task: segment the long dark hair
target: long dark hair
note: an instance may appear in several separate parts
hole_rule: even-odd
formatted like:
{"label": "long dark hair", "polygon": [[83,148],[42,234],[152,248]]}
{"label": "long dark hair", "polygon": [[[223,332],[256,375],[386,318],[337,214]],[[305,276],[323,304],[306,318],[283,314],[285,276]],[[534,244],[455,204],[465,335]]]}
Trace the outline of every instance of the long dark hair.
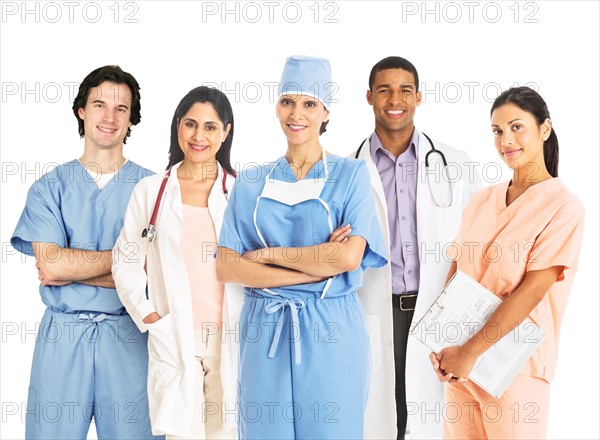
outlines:
{"label": "long dark hair", "polygon": [[172,120],[171,129],[169,157],[169,161],[167,169],[177,163],[184,159],[184,155],[180,147],[178,139],[178,123],[194,104],[198,102],[203,103],[208,102],[213,106],[225,128],[231,123],[229,132],[216,155],[216,159],[221,166],[231,175],[236,176],[236,172],[231,165],[230,160],[230,155],[234,132],[234,121],[232,108],[227,96],[217,89],[205,86],[201,86],[193,89],[181,100],[176,109]]}
{"label": "long dark hair", "polygon": [[[87,75],[82,82],[79,87],[78,93],[74,100],[72,108],[78,122],[78,130],[81,137],[85,135],[84,123],[78,114],[79,108],[85,108],[89,95],[90,89],[97,86],[106,81],[118,84],[126,84],[131,93],[131,100],[130,121],[133,126],[137,125],[141,120],[140,87],[136,79],[130,73],[123,71],[118,65],[108,65],[96,69]],[[129,127],[123,141],[124,145],[127,139],[131,134],[131,128]]]}
{"label": "long dark hair", "polygon": [[[496,108],[510,103],[531,114],[535,119],[539,127],[542,123],[551,118],[545,101],[536,91],[528,87],[515,87],[507,90],[500,94],[493,103],[490,114],[491,115]],[[546,168],[552,177],[558,177],[559,151],[559,146],[557,137],[553,126],[549,138],[544,143],[543,154]]]}

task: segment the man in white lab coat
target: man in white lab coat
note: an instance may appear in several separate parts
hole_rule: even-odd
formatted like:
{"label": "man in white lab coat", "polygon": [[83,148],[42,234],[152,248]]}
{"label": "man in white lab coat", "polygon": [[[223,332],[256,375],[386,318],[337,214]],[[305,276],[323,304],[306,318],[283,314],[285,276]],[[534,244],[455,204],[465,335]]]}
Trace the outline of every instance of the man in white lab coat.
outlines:
{"label": "man in white lab coat", "polygon": [[363,286],[359,293],[367,315],[371,339],[373,375],[365,421],[365,438],[391,438],[404,439],[408,423],[411,439],[443,438],[443,386],[434,374],[428,357],[430,350],[409,334],[410,326],[416,324],[441,291],[450,263],[444,250],[454,239],[459,227],[463,209],[473,192],[481,186],[475,165],[465,153],[430,139],[415,128],[413,119],[416,109],[421,103],[418,74],[414,66],[403,57],[387,57],[372,68],[366,97],[375,114],[375,130],[352,156],[367,161],[379,221],[390,250],[390,263],[381,269],[371,269],[365,273]]}

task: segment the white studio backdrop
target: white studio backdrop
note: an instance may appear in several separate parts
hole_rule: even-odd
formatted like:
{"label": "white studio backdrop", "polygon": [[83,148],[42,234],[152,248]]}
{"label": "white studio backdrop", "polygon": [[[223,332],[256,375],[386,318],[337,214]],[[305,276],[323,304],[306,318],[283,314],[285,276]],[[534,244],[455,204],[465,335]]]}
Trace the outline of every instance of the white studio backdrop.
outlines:
{"label": "white studio backdrop", "polygon": [[347,156],[373,129],[373,114],[365,98],[371,66],[385,56],[400,55],[412,61],[419,71],[423,102],[416,113],[416,126],[436,139],[466,150],[480,166],[486,186],[510,177],[495,151],[489,121],[491,102],[503,90],[517,84],[536,87],[548,104],[561,147],[560,176],[586,207],[586,230],[579,269],[563,324],[558,369],[552,388],[549,439],[599,439],[599,368],[598,236],[599,4],[595,1],[471,1],[467,2],[409,1],[279,1],[257,2],[75,1],[71,2],[1,1],[1,93],[0,138],[2,175],[1,194],[1,392],[2,420],[0,437],[10,439],[24,437],[25,404],[36,329],[44,308],[39,298],[34,260],[16,253],[9,242],[31,184],[53,166],[81,156],[83,145],[71,107],[77,85],[93,68],[116,63],[136,77],[142,88],[142,118],[125,147],[126,157],[158,172],[166,166],[171,117],[179,100],[192,88],[202,84],[218,86],[231,100],[235,116],[235,133],[232,154],[236,167],[273,160],[285,152],[285,141],[275,117],[274,91],[286,57],[293,54],[324,56],[332,62],[336,103],[332,108],[328,132],[322,136],[322,144],[331,152]]}

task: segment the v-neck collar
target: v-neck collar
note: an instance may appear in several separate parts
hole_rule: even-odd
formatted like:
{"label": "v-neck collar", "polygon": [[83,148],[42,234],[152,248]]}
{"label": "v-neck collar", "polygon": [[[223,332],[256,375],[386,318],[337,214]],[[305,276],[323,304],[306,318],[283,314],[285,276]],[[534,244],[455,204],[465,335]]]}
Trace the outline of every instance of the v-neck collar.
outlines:
{"label": "v-neck collar", "polygon": [[134,166],[132,162],[128,159],[125,163],[111,178],[102,189],[100,189],[90,173],[80,161],[79,159],[74,159],[75,168],[79,170],[74,173],[75,176],[79,176],[81,180],[92,194],[97,194],[100,198],[104,198],[108,197],[118,183],[120,179],[127,179],[121,175],[122,171],[127,171],[129,168]]}
{"label": "v-neck collar", "polygon": [[[290,183],[295,183],[300,181],[296,177],[286,156],[284,155],[277,160],[274,166],[273,177],[277,177],[277,178]],[[319,161],[315,162],[305,176],[301,180],[321,178],[324,171],[324,167],[323,160],[326,160],[334,155],[327,156],[325,153],[325,159],[321,158]],[[331,168],[329,172],[331,175]]]}
{"label": "v-neck collar", "polygon": [[506,212],[511,212],[517,209],[525,203],[535,197],[541,192],[551,189],[560,184],[559,178],[551,178],[533,185],[528,188],[508,206],[506,203],[507,192],[512,179],[496,186],[496,202],[498,215],[501,215]]}

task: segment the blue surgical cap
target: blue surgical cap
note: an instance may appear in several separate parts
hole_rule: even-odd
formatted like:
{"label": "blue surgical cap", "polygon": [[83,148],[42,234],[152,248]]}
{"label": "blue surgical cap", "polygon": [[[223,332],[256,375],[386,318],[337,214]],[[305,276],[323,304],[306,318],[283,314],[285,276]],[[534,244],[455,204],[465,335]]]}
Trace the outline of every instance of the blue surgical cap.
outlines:
{"label": "blue surgical cap", "polygon": [[335,89],[331,79],[331,67],[328,59],[308,56],[290,56],[286,61],[278,88],[278,96],[289,94],[298,94],[307,95],[317,99],[322,102],[327,109],[333,101],[333,96]]}

